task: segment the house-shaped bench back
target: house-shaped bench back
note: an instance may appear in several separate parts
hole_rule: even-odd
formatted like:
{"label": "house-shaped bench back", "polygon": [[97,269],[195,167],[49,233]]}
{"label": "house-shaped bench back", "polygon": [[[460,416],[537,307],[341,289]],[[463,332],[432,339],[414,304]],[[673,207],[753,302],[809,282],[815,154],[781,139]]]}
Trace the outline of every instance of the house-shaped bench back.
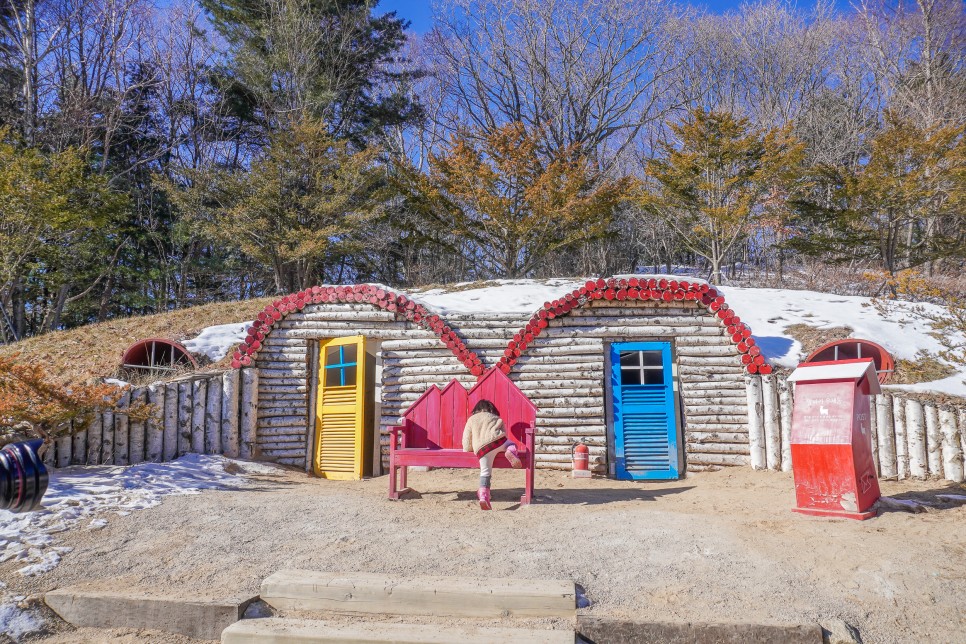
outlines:
{"label": "house-shaped bench back", "polygon": [[407,448],[446,449],[462,449],[462,434],[470,411],[481,400],[485,399],[494,403],[513,441],[524,446],[526,427],[535,425],[536,407],[510,379],[500,370],[495,368],[488,371],[469,392],[456,380],[451,381],[441,392],[434,384],[403,414],[404,424],[408,427]]}

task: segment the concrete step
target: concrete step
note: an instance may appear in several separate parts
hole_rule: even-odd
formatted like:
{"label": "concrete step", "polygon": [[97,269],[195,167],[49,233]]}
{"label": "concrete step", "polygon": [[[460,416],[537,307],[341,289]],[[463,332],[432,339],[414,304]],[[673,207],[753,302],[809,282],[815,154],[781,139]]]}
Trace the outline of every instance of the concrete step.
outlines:
{"label": "concrete step", "polygon": [[78,586],[61,588],[48,592],[44,597],[46,604],[64,620],[77,627],[150,629],[185,635],[201,639],[216,639],[227,626],[241,619],[247,606],[258,597],[247,596],[214,600],[209,598],[186,596],[163,596],[132,591],[124,592]]}
{"label": "concrete step", "polygon": [[352,624],[334,624],[319,620],[276,618],[241,620],[222,631],[221,644],[308,644],[338,642],[348,644],[379,644],[392,642],[398,644],[491,644],[497,642],[513,642],[517,644],[574,644],[575,638],[573,631],[561,630],[542,630],[488,627],[359,622]]}
{"label": "concrete step", "polygon": [[337,573],[300,570],[281,570],[264,580],[261,587],[261,599],[278,610],[321,611],[407,615],[429,615],[443,617],[558,617],[573,618],[576,613],[576,591],[573,581],[550,580],[498,579],[427,576],[407,576],[366,573]]}

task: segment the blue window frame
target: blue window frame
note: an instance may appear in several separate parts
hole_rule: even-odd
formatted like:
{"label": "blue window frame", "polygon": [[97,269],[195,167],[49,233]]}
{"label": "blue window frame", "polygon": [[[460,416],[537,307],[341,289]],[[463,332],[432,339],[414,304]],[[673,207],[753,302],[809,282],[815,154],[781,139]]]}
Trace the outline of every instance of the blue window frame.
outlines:
{"label": "blue window frame", "polygon": [[328,387],[345,386],[352,386],[356,385],[357,363],[357,347],[353,345],[338,345],[326,349],[325,360],[325,375],[324,386]]}
{"label": "blue window frame", "polygon": [[619,479],[679,479],[678,443],[673,394],[671,347],[670,342],[632,342],[611,344],[611,387],[613,406],[615,449],[615,474]]}

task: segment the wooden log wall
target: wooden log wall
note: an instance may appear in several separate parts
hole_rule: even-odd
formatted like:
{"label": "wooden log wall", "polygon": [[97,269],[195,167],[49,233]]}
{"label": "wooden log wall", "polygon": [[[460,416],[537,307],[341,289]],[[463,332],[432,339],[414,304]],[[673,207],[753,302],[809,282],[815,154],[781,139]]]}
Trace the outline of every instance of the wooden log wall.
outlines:
{"label": "wooden log wall", "polygon": [[258,398],[258,377],[254,368],[210,374],[200,374],[165,383],[158,383],[126,391],[121,401],[143,400],[156,408],[156,414],[147,421],[135,421],[120,413],[103,413],[96,417],[86,430],[55,440],[55,449],[48,452],[48,463],[56,467],[78,464],[103,465],[131,465],[143,462],[163,462],[173,460],[188,453],[221,454],[231,457],[245,456],[239,446],[244,445],[246,429],[251,434]]}
{"label": "wooden log wall", "polygon": [[[872,396],[870,417],[873,458],[878,476],[884,479],[942,479],[962,483],[966,477],[964,458],[966,451],[966,408],[925,402],[892,392]],[[794,387],[776,375],[748,376],[746,384],[749,403],[749,428],[759,427],[765,453],[773,456],[761,462],[759,468],[781,469],[787,471],[791,469],[790,438]],[[769,412],[776,404],[779,413]],[[780,453],[778,462],[773,458]]]}
{"label": "wooden log wall", "polygon": [[[592,469],[605,474],[608,462],[607,430],[610,412],[605,401],[607,342],[662,339],[672,341],[686,429],[687,465],[692,469],[721,465],[742,465],[748,461],[747,416],[743,377],[746,370],[721,321],[696,302],[622,302],[598,301],[552,321],[517,360],[509,376],[538,405],[537,465],[546,468],[569,468],[572,444],[579,441],[589,445]],[[381,401],[380,438],[383,466],[388,466],[388,428],[398,423],[403,411],[431,385],[443,385],[453,378],[470,387],[477,379],[435,333],[404,320],[394,312],[377,310],[366,304],[328,302],[308,304],[279,320],[261,342],[255,362],[259,377],[255,456],[291,465],[306,464],[309,386],[308,352],[313,340],[359,334],[381,342],[378,351],[382,366],[379,396]],[[498,364],[521,321],[519,314],[447,314],[446,323],[486,365]]]}
{"label": "wooden log wall", "polygon": [[[721,321],[697,302],[611,301],[597,299],[589,305],[575,309],[567,315],[552,320],[517,359],[509,376],[538,405],[536,447],[537,465],[546,468],[570,469],[572,444],[579,441],[589,446],[591,469],[606,474],[614,446],[608,444],[607,428],[612,422],[609,398],[605,392],[609,371],[608,343],[634,341],[672,341],[679,401],[683,407],[683,433],[687,469],[697,470],[724,465],[744,465],[749,461],[748,416],[743,374],[747,372]],[[492,361],[488,351],[502,352],[507,342],[502,336],[492,347],[479,347],[479,341],[468,340],[469,346]]]}

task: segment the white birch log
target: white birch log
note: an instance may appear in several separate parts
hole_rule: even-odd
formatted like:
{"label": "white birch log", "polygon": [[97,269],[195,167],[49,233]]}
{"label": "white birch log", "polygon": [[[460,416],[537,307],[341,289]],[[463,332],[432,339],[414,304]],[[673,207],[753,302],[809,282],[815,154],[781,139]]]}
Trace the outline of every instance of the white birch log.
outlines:
{"label": "white birch log", "polygon": [[208,380],[206,396],[204,435],[204,454],[222,454],[221,437],[222,397],[222,389],[221,374]]}
{"label": "white birch log", "polygon": [[909,477],[909,458],[908,443],[906,425],[906,409],[905,400],[896,396],[892,396],[892,404],[895,432],[895,442],[897,458],[897,476],[900,481]]}
{"label": "white birch log", "polygon": [[[258,396],[259,380],[260,375],[257,369],[244,369],[241,374],[241,384],[240,437],[239,456],[244,459],[250,459],[254,451],[258,426],[257,416],[259,400]],[[302,433],[304,434],[305,425],[303,416]]]}
{"label": "white birch log", "polygon": [[601,436],[552,436],[544,435],[539,437],[539,444],[552,445],[565,445],[571,448],[577,440],[586,445],[604,449],[606,448],[606,438]]}
{"label": "white birch log", "polygon": [[201,454],[205,454],[205,436],[207,393],[208,379],[197,379],[192,382],[192,409],[190,430],[191,434],[190,448],[193,453]]}
{"label": "white birch log", "polygon": [[69,434],[56,439],[55,443],[56,447],[56,466],[59,468],[68,467],[71,463],[72,457],[73,437]]}
{"label": "white birch log", "polygon": [[946,480],[950,480],[959,483],[964,482],[964,455],[961,445],[960,433],[964,428],[957,428],[956,414],[953,410],[944,407],[939,410],[939,421],[942,437],[942,450],[943,468]]}
{"label": "white birch log", "polygon": [[279,378],[288,378],[297,377],[306,378],[307,371],[302,364],[285,366],[278,365],[268,368],[260,368],[262,378],[268,380]]}
{"label": "white birch log", "polygon": [[266,407],[262,405],[257,406],[256,415],[257,419],[270,418],[274,418],[286,416],[305,416],[307,412],[308,406],[303,404],[291,405],[281,407]]}
{"label": "white birch log", "polygon": [[284,427],[291,428],[293,433],[298,433],[305,434],[305,425],[306,421],[305,414],[298,416],[294,415],[288,416],[278,416],[271,418],[258,418],[258,430],[260,431],[266,427]]}
{"label": "white birch log", "polygon": [[721,357],[704,357],[678,356],[677,363],[683,367],[688,366],[706,366],[729,367],[735,367],[742,370],[744,367],[740,360],[739,355],[736,351],[733,356]]}
{"label": "white birch log", "polygon": [[566,437],[585,436],[606,436],[606,426],[602,424],[588,424],[584,426],[573,426],[569,427],[551,426],[549,427],[538,424],[537,430],[537,434],[541,436],[562,436]]}
{"label": "white birch log", "polygon": [[[287,378],[275,377],[270,379],[265,379],[264,384],[267,387],[282,388],[291,388],[293,391],[300,387],[304,389],[306,381],[305,377],[297,377]],[[414,381],[415,384],[419,384],[428,382],[432,383],[437,381],[421,378]],[[393,384],[398,384],[394,382]]]}
{"label": "white birch log", "polygon": [[85,464],[92,465],[96,465],[100,463],[103,433],[103,417],[101,413],[95,413],[86,431],[86,455],[84,459]]}
{"label": "white birch log", "polygon": [[694,422],[690,419],[687,423],[688,430],[703,431],[716,431],[735,432],[748,434],[748,417],[743,417],[740,423],[727,423],[713,422],[708,419],[701,419],[701,422]]}
{"label": "white birch log", "polygon": [[178,414],[179,400],[178,383],[166,383],[162,421],[163,429],[163,441],[162,462],[168,462],[173,460],[177,457],[178,445]]}
{"label": "white birch log", "polygon": [[909,398],[906,402],[906,424],[909,459],[909,475],[918,479],[925,479],[927,475],[927,451],[923,405],[919,401]]}
{"label": "white birch log", "polygon": [[750,376],[745,379],[747,390],[749,439],[750,463],[753,469],[765,469],[766,463],[764,428],[764,415],[761,378],[757,376]]}
{"label": "white birch log", "polygon": [[875,409],[878,434],[880,469],[880,477],[888,479],[897,478],[895,421],[893,415],[893,398],[885,394],[875,396]]}
{"label": "white birch log", "polygon": [[[114,464],[122,466],[128,465],[130,461],[129,456],[129,432],[130,420],[127,414],[123,413],[115,414],[114,425]],[[131,404],[132,398],[132,391],[129,389],[122,394],[122,396],[119,401],[122,408],[127,408]]]}
{"label": "white birch log", "polygon": [[309,311],[306,309],[300,314],[299,319],[317,321],[338,321],[361,322],[385,322],[396,323],[403,327],[403,323],[397,321],[395,313],[391,312],[384,312],[376,310],[366,311],[343,311],[323,310]]}
{"label": "white birch log", "polygon": [[304,422],[302,426],[282,426],[276,427],[259,425],[257,437],[260,444],[264,444],[275,440],[279,437],[289,437],[294,441],[305,443],[305,429]]}
{"label": "white birch log", "polygon": [[[286,386],[282,387],[268,386],[264,386],[260,387],[260,394],[274,394],[272,393],[291,394],[300,393],[304,395],[307,391],[307,387],[303,385],[301,386]],[[224,404],[224,391],[223,393],[223,406]]]}
{"label": "white birch log", "polygon": [[[129,426],[128,464],[136,464],[145,461],[146,436],[145,431],[146,422],[141,420],[129,420]],[[147,403],[147,388],[142,387],[132,390],[131,395],[132,402],[142,402]]]}
{"label": "white birch log", "polygon": [[221,430],[221,442],[223,453],[232,458],[237,458],[239,454],[240,443],[239,426],[239,384],[240,374],[238,369],[231,369],[224,373],[222,379],[222,407]]}
{"label": "white birch log", "polygon": [[179,456],[191,452],[191,426],[193,415],[192,393],[193,387],[192,382],[187,379],[178,383],[178,430],[177,455]]}
{"label": "white birch log", "polygon": [[[685,402],[685,411],[688,416],[712,416],[745,415],[747,412],[747,405],[744,400],[741,404],[696,405]],[[777,428],[778,422],[776,424],[776,431],[780,431]],[[777,408],[776,411],[776,420],[777,422]],[[766,408],[766,419],[768,412]],[[776,441],[780,441],[779,437]],[[699,402],[705,402],[704,400]]]}
{"label": "white birch log", "polygon": [[928,404],[924,406],[926,429],[927,456],[928,472],[929,476],[943,477],[942,462],[942,433],[939,425],[938,408],[934,405]]}
{"label": "white birch log", "polygon": [[[734,424],[740,424],[748,420],[749,415],[744,412],[740,414],[718,414],[694,415],[688,415],[688,424],[697,424],[705,421]],[[766,449],[764,434],[764,428],[762,424],[762,450]],[[763,451],[763,458],[767,458],[766,457]]]}
{"label": "white birch log", "polygon": [[731,388],[735,388],[743,383],[745,377],[741,372],[732,370],[727,371],[707,370],[700,370],[693,368],[686,369],[682,368],[680,372],[680,380],[685,383],[696,382],[700,382],[705,384],[716,383],[723,384],[722,389]]}
{"label": "white birch log", "polygon": [[698,444],[705,443],[735,443],[745,445],[747,450],[748,438],[747,432],[710,432],[692,431],[688,430],[685,435],[685,438],[688,443],[694,443]]}
{"label": "white birch log", "polygon": [[781,435],[780,414],[778,402],[776,379],[774,375],[761,376],[762,388],[763,415],[766,456],[766,464],[768,469],[777,470],[781,468]]}
{"label": "white birch log", "polygon": [[779,396],[781,427],[781,471],[792,471],[791,442],[791,435],[793,411],[793,401],[792,384],[783,378],[779,382]]}
{"label": "white birch log", "polygon": [[746,389],[743,378],[741,381],[733,380],[724,381],[716,380],[699,380],[682,383],[682,389],[694,395],[705,395],[709,394],[722,396],[746,398]]}
{"label": "white birch log", "polygon": [[100,464],[107,465],[114,465],[114,429],[115,413],[107,411],[101,414],[101,449],[99,457]]}
{"label": "white birch log", "polygon": [[713,344],[715,345],[681,346],[676,346],[676,354],[680,357],[737,357],[740,355],[734,345]]}
{"label": "white birch log", "polygon": [[749,465],[749,456],[741,454],[711,454],[693,453],[688,455],[688,464],[703,465],[740,466],[745,466]]}
{"label": "white birch log", "polygon": [[163,419],[165,407],[166,388],[162,382],[149,385],[147,393],[149,404],[155,409],[146,423],[146,460],[150,462],[161,462],[163,458],[163,442],[164,426]]}

